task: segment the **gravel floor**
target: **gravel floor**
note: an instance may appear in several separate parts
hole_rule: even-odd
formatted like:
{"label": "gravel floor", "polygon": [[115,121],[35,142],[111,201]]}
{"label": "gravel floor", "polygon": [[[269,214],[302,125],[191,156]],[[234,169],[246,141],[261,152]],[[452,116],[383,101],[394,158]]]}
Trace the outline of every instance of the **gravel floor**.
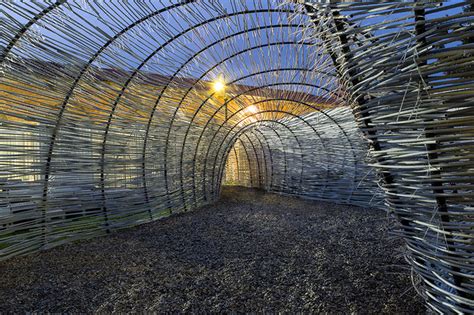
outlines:
{"label": "gravel floor", "polygon": [[383,313],[424,313],[424,305],[411,286],[409,272],[403,259],[401,242],[387,236],[388,225],[384,212],[320,202],[313,202],[241,188],[225,188],[221,200],[214,205],[95,239],[62,246],[37,254],[16,258],[0,263],[0,312],[44,311],[55,312],[189,311],[289,311]]}

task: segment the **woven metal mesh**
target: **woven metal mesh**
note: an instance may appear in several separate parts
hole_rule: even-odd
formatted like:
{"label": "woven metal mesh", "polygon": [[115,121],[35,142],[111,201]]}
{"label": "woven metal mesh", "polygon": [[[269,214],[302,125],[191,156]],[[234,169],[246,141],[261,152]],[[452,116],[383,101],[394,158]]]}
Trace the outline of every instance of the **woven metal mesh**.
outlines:
{"label": "woven metal mesh", "polygon": [[[473,215],[473,52],[473,15],[470,1],[386,1],[382,2],[280,1],[237,0],[231,1],[62,1],[2,2],[3,15],[0,27],[0,258],[6,258],[157,219],[175,212],[193,209],[218,199],[221,183],[257,187],[281,193],[366,206],[386,207],[398,220],[398,232],[407,241],[408,259],[415,271],[417,288],[433,310],[467,312],[473,310]],[[216,89],[215,82],[223,82],[226,88]]]}
{"label": "woven metal mesh", "polygon": [[356,124],[351,110],[345,106],[287,119],[285,123],[268,121],[248,130],[240,136],[234,146],[229,152],[223,184],[262,188],[269,191],[315,199],[366,206],[383,207],[383,191],[378,187],[377,178],[373,167],[368,167],[367,146]]}
{"label": "woven metal mesh", "polygon": [[379,3],[373,2],[318,3],[304,7],[312,15],[316,26],[314,36],[324,39],[344,84],[358,124],[368,137],[374,162],[382,177],[388,209],[399,220],[398,231],[406,240],[408,251],[407,257],[415,272],[417,288],[432,309],[441,312],[472,312],[474,304],[473,285],[474,268],[472,264],[473,254],[473,178],[474,165],[472,157],[473,93],[473,8],[470,1],[408,1]]}

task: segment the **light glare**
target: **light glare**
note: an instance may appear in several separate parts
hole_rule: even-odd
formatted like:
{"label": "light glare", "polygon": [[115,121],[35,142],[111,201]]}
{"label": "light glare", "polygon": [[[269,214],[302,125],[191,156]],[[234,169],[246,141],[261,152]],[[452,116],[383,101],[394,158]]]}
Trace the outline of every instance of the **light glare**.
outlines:
{"label": "light glare", "polygon": [[215,81],[213,87],[216,92],[220,92],[224,90],[225,88],[225,84],[222,79],[219,79]]}
{"label": "light glare", "polygon": [[251,105],[247,107],[247,111],[252,113],[256,113],[258,112],[258,108],[254,105]]}

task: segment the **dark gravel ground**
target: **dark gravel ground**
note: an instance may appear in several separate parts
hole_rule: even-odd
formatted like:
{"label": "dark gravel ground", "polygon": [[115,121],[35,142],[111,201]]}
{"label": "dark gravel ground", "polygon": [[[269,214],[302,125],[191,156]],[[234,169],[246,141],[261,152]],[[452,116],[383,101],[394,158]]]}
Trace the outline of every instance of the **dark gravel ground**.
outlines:
{"label": "dark gravel ground", "polygon": [[385,213],[380,211],[320,202],[313,202],[240,188],[225,188],[219,203],[191,212],[177,215],[152,223],[115,233],[109,236],[62,246],[43,252],[13,259],[0,263],[0,312],[44,311],[57,312],[202,311],[302,311],[340,313],[424,313],[424,306],[412,287],[408,269],[403,259],[401,242],[388,236],[388,224]]}

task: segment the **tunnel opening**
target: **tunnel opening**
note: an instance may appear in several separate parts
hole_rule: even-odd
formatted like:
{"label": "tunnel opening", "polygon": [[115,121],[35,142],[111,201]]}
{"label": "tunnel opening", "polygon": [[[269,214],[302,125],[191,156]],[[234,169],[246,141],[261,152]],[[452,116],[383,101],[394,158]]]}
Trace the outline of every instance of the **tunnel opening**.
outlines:
{"label": "tunnel opening", "polygon": [[[279,111],[280,120],[267,120],[261,119],[237,136],[227,151],[227,157],[221,182],[224,185],[257,188],[272,192],[318,200],[328,200],[336,202],[383,209],[383,193],[376,183],[374,170],[368,166],[367,147],[357,126],[351,110],[347,106],[336,109],[324,110],[299,116],[295,116],[289,112]],[[253,112],[258,115],[259,111],[256,107]]]}

